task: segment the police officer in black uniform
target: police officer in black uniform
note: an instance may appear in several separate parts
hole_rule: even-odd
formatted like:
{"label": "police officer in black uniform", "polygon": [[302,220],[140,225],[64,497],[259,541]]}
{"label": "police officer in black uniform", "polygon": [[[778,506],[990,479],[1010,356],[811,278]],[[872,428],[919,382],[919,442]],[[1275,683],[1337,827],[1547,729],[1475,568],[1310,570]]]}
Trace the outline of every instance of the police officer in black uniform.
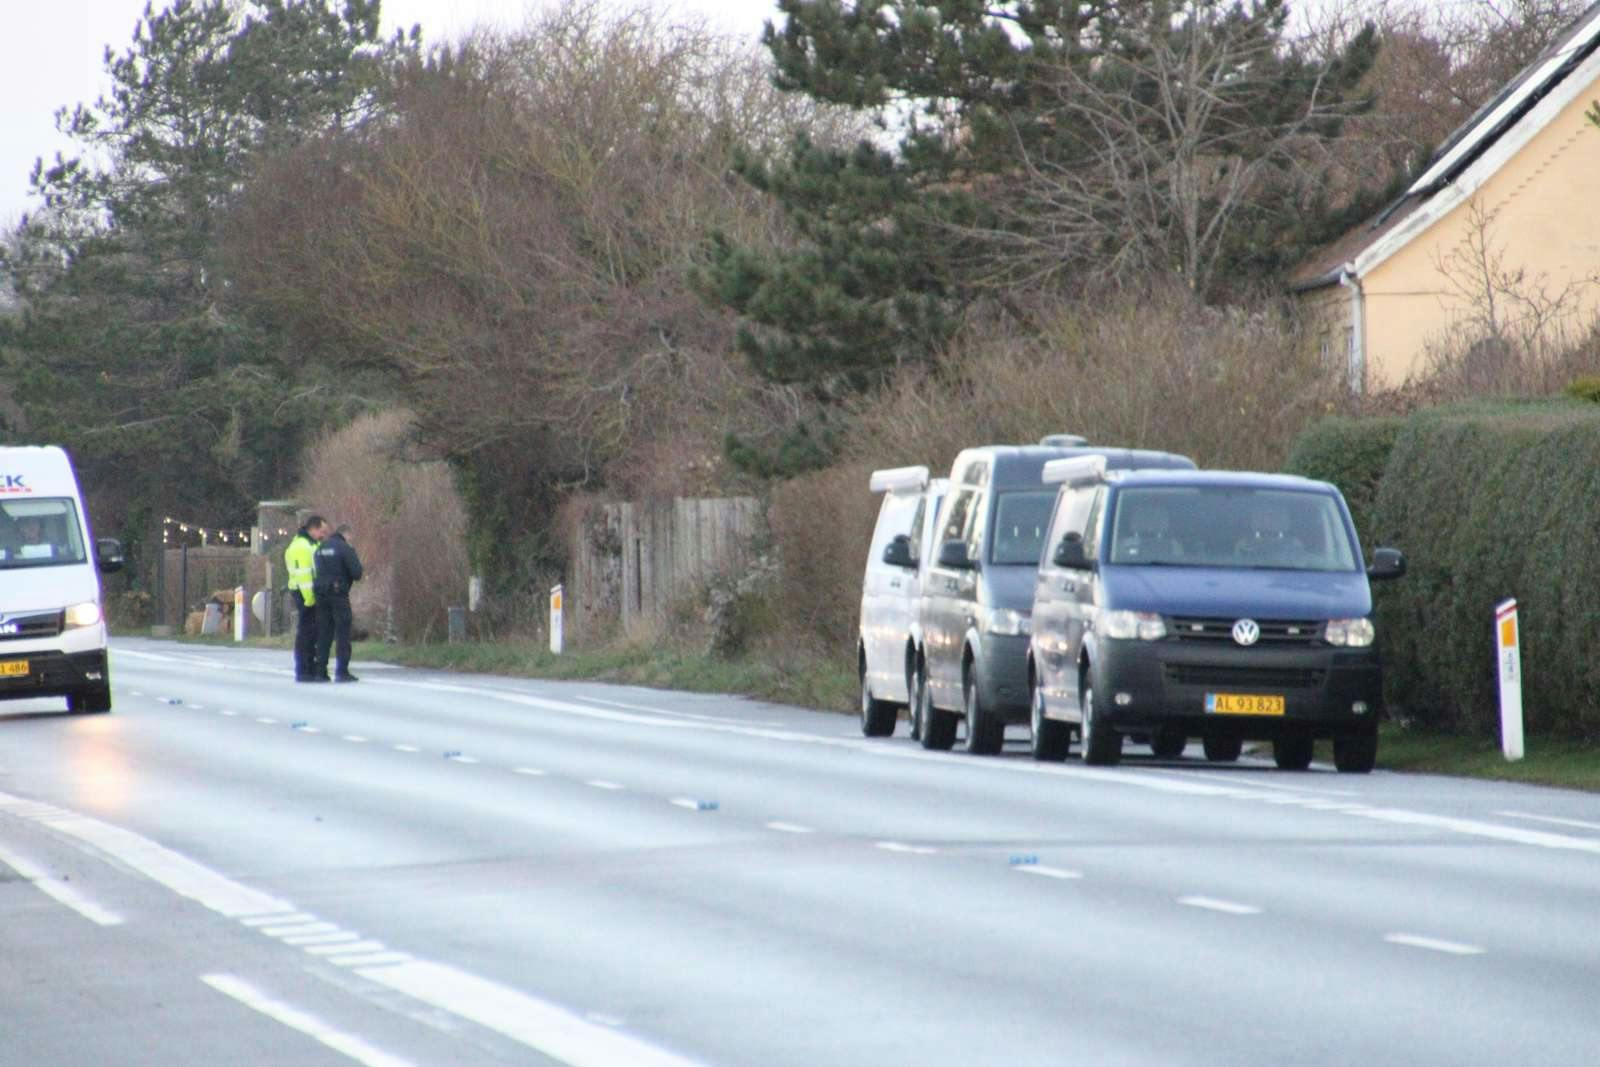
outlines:
{"label": "police officer in black uniform", "polygon": [[313,675],[317,680],[328,681],[329,651],[336,651],[336,671],[331,680],[338,682],[354,682],[358,680],[350,671],[352,614],[350,599],[351,586],[362,577],[363,569],[359,556],[345,538],[351,527],[342,524],[318,546],[315,556],[314,594],[317,617],[317,653]]}

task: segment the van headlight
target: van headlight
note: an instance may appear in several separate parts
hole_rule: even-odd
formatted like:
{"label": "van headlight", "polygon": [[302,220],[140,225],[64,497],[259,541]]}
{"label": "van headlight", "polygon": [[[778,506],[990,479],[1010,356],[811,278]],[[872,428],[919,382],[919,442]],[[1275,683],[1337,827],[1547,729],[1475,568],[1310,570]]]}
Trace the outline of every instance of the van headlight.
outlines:
{"label": "van headlight", "polygon": [[1163,618],[1158,613],[1127,611],[1107,611],[1100,616],[1099,629],[1106,636],[1113,639],[1154,641],[1163,639],[1168,635]]}
{"label": "van headlight", "polygon": [[1031,618],[1030,614],[1008,609],[996,609],[989,612],[986,618],[986,630],[989,634],[1003,636],[1023,636],[1031,634]]}
{"label": "van headlight", "polygon": [[1365,618],[1331,620],[1326,624],[1324,638],[1329,645],[1340,647],[1364,648],[1371,646],[1375,639],[1375,628],[1371,620]]}
{"label": "van headlight", "polygon": [[72,605],[65,610],[65,628],[78,628],[94,626],[102,621],[102,614],[100,606],[97,602],[91,601]]}

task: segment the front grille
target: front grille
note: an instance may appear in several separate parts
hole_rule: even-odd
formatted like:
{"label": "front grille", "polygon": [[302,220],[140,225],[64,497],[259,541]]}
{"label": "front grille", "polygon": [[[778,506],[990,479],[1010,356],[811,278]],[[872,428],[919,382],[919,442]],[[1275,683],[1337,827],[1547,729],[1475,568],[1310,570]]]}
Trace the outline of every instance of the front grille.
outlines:
{"label": "front grille", "polygon": [[1327,672],[1319,669],[1271,668],[1194,664],[1169,664],[1165,665],[1165,676],[1168,682],[1176,685],[1222,689],[1263,690],[1295,690],[1321,688]]}
{"label": "front grille", "polygon": [[55,637],[61,633],[63,626],[63,615],[61,611],[57,612],[0,617],[0,641],[19,640]]}
{"label": "front grille", "polygon": [[[1316,620],[1256,620],[1260,629],[1260,635],[1255,647],[1270,646],[1276,647],[1309,645],[1321,642],[1324,623]],[[1235,644],[1232,631],[1238,618],[1194,617],[1173,617],[1171,630],[1177,639],[1186,642]]]}

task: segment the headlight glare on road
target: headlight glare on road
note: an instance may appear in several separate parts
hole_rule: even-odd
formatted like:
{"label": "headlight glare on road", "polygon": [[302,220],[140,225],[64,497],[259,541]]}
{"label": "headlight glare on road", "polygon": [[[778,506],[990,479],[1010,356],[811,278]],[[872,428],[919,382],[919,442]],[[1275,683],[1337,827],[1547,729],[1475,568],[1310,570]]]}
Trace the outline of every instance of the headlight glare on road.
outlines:
{"label": "headlight glare on road", "polygon": [[97,602],[90,601],[75,604],[67,608],[65,612],[65,623],[67,628],[77,628],[93,626],[99,623],[102,618],[101,609]]}
{"label": "headlight glare on road", "polygon": [[1009,609],[995,609],[989,613],[986,619],[986,629],[989,634],[1004,636],[1022,636],[1031,634],[1031,618],[1029,614]]}
{"label": "headlight glare on road", "polygon": [[1166,637],[1167,631],[1162,617],[1157,613],[1126,611],[1108,611],[1101,617],[1100,630],[1108,637],[1114,639],[1156,641]]}
{"label": "headlight glare on road", "polygon": [[1325,630],[1325,639],[1328,644],[1339,647],[1365,648],[1371,646],[1375,639],[1375,628],[1371,620],[1366,618],[1340,619],[1328,621]]}

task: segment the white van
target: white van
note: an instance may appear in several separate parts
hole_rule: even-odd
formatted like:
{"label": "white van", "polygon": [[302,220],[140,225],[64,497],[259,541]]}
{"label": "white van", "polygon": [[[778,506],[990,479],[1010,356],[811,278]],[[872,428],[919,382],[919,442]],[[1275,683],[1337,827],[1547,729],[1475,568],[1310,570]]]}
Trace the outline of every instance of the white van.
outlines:
{"label": "white van", "polygon": [[66,697],[70,711],[107,712],[111,710],[106,628],[98,573],[121,569],[122,547],[114,540],[93,542],[79,486],[67,454],[59,447],[0,447],[0,700]]}
{"label": "white van", "polygon": [[[869,482],[871,492],[885,494],[869,549],[863,582],[858,647],[858,674],[861,685],[860,711],[863,733],[870,737],[892,735],[900,708],[911,705],[914,650],[919,644],[917,603],[922,594],[922,577],[931,556],[936,516],[949,483],[944,479],[930,479],[928,468],[919,466],[874,471]],[[914,736],[919,725],[913,719]]]}

